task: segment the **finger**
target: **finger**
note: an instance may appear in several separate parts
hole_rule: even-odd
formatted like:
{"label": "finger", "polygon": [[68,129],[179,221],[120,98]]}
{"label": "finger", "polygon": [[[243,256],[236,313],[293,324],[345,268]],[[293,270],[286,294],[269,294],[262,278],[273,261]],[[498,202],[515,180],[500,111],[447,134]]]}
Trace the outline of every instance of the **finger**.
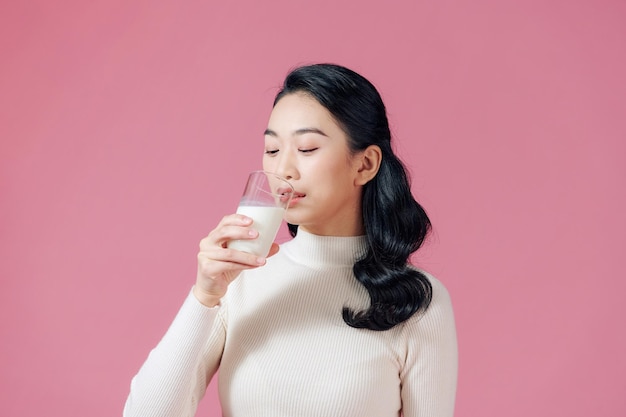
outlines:
{"label": "finger", "polygon": [[249,267],[256,267],[265,264],[266,260],[264,257],[260,257],[253,254],[230,248],[225,248],[213,246],[204,251],[201,251],[198,255],[198,260],[202,262],[208,262],[213,261],[229,263],[240,267],[244,266]]}
{"label": "finger", "polygon": [[250,265],[224,261],[219,261],[212,259],[207,259],[205,260],[200,260],[198,266],[199,273],[205,278],[214,279],[221,277],[232,276],[234,277],[240,271],[254,268],[260,265]]}
{"label": "finger", "polygon": [[249,217],[242,214],[235,213],[235,214],[227,215],[222,218],[217,227],[228,225],[243,226],[248,226],[253,223],[253,219]]}
{"label": "finger", "polygon": [[210,233],[207,237],[200,242],[200,246],[201,250],[209,249],[212,246],[225,247],[227,242],[233,240],[239,240],[254,239],[258,237],[258,231],[252,228],[248,227],[226,225],[217,228]]}

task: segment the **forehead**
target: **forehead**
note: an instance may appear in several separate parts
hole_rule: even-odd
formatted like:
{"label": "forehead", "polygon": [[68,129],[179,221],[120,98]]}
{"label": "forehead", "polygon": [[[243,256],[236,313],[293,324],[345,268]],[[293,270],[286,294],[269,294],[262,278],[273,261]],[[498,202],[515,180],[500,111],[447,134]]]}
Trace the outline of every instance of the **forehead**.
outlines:
{"label": "forehead", "polygon": [[272,110],[268,124],[270,129],[279,128],[287,128],[300,129],[303,127],[333,127],[331,126],[339,127],[335,121],[331,113],[315,99],[306,93],[298,92],[286,95],[278,101]]}

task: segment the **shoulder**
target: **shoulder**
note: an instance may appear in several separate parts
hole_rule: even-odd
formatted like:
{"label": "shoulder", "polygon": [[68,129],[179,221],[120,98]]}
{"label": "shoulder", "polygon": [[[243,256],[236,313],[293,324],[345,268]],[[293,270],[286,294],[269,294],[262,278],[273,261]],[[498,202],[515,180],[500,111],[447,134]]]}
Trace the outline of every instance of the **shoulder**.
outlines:
{"label": "shoulder", "polygon": [[442,328],[453,329],[455,328],[453,307],[451,297],[447,288],[441,281],[431,274],[423,270],[415,268],[427,278],[432,288],[432,298],[430,303],[425,311],[417,313],[406,322],[406,326],[410,332],[440,332]]}
{"label": "shoulder", "polygon": [[421,273],[427,278],[430,283],[432,287],[432,298],[431,305],[442,307],[446,306],[450,307],[452,306],[451,297],[449,292],[446,286],[438,279],[432,275],[427,272],[420,270]]}

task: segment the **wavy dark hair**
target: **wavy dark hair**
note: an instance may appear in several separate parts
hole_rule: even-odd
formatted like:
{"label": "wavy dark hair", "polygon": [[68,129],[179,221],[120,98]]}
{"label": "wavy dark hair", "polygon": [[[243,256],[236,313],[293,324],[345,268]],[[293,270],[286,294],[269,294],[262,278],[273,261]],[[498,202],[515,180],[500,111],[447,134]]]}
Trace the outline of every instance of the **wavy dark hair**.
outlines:
{"label": "wavy dark hair", "polygon": [[[412,195],[408,176],[405,167],[392,150],[390,130],[385,106],[378,91],[366,78],[347,68],[332,64],[317,64],[299,67],[289,73],[274,101],[274,106],[285,95],[300,92],[310,95],[329,111],[348,136],[350,152],[358,152],[373,144],[379,146],[382,152],[381,164],[377,175],[362,188],[362,211],[364,227],[367,239],[367,249],[365,255],[354,264],[353,271],[356,278],[367,290],[371,301],[369,308],[359,311],[344,307],[343,319],[349,326],[374,330],[387,330],[407,320],[417,312],[427,310],[432,298],[432,286],[425,275],[409,265],[408,257],[419,248],[431,229],[431,223],[425,211]],[[291,236],[297,235],[297,225],[289,224]]]}

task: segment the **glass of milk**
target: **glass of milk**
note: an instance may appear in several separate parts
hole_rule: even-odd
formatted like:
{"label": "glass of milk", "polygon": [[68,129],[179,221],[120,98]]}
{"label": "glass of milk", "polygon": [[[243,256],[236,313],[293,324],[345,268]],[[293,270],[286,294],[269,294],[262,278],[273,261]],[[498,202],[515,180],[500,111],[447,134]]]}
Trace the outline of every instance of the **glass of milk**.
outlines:
{"label": "glass of milk", "polygon": [[241,240],[231,240],[227,247],[261,256],[267,256],[278,231],[294,191],[293,187],[283,178],[275,174],[264,171],[255,171],[250,174],[238,207],[237,212],[253,219],[252,227],[259,232],[258,238]]}

